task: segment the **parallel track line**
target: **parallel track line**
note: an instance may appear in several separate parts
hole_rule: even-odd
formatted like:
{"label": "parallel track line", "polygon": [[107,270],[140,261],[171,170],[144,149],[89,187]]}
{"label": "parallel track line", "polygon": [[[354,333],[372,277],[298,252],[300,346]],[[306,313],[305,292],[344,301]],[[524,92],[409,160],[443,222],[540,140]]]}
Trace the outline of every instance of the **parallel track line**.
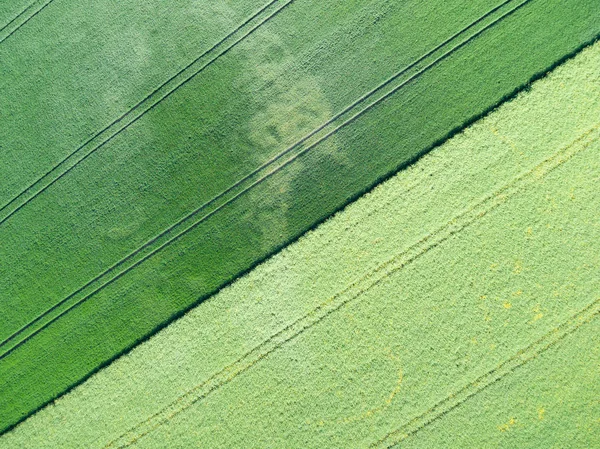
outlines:
{"label": "parallel track line", "polygon": [[[7,24],[3,26],[0,30],[0,44],[7,40],[9,38],[32,19],[36,16],[55,0],[48,0],[42,4],[40,8],[36,10],[22,22],[18,23],[20,19],[25,16],[27,12],[35,8],[35,5],[43,2],[39,1],[35,1],[27,7]],[[10,27],[17,22],[16,27],[10,31]],[[8,29],[9,30],[8,34],[4,36],[1,35]]]}
{"label": "parallel track line", "polygon": [[535,359],[546,350],[550,349],[584,325],[590,322],[600,314],[600,299],[597,299],[566,321],[562,323],[525,348],[519,351],[510,358],[480,376],[476,379],[437,403],[425,412],[406,423],[397,429],[387,434],[381,439],[369,446],[371,448],[392,448],[448,414],[465,403],[470,399],[511,374],[524,365]]}
{"label": "parallel track line", "polygon": [[165,407],[106,445],[104,449],[115,447],[122,448],[129,446],[212,393],[256,365],[290,341],[295,339],[309,329],[383,282],[391,275],[399,271],[470,226],[540,179],[546,176],[600,139],[600,124],[597,124],[568,145],[562,148],[531,169],[520,175],[466,209],[418,241],[353,282],[306,314],[274,334],[262,343],[187,392]]}
{"label": "parallel track line", "polygon": [[[461,43],[451,49],[372,103],[340,125],[291,157],[274,169],[261,177],[217,207],[126,268],[47,322],[0,355],[1,360],[49,325],[111,284],[168,246],[176,241],[224,208],[283,169],[294,161],[314,148],[350,124],[380,103],[386,100],[410,82],[417,78],[459,49],[463,47],[485,31],[532,0],[526,0],[498,18]],[[310,133],[219,194],[208,201],[119,261],[98,275],[74,292],[13,333],[0,343],[0,347],[4,346],[9,342],[64,304],[111,272],[120,267],[178,227],[193,218],[199,213],[256,175],[299,147],[309,139],[341,117],[350,112],[357,106],[388,85],[402,74],[442,47],[438,45],[434,50],[430,51],[383,83],[363,96],[315,130]],[[481,17],[470,25],[454,35],[452,39],[469,29],[475,24],[481,22]],[[509,2],[506,1],[482,17],[486,17]]]}
{"label": "parallel track line", "polygon": [[[1,225],[41,194],[93,154],[103,147],[178,90],[210,66],[275,16],[296,0],[273,0],[267,4],[207,50],[156,88],[130,109],[96,133],[18,194],[6,203],[0,207],[0,215],[10,209],[0,220]],[[280,2],[284,4],[256,25],[215,56],[186,77],[185,72],[189,71],[204,58],[215,52],[229,40],[272,7]],[[14,205],[29,192],[32,194],[19,204]],[[56,177],[50,180],[51,174],[58,172]],[[169,91],[168,86],[174,82],[176,84]],[[85,149],[89,146],[93,146],[86,154]],[[75,159],[81,153],[85,153],[79,159]],[[93,143],[97,140],[101,140],[94,147]],[[161,97],[161,90],[167,90]],[[145,110],[142,106],[150,104]],[[177,78],[184,78],[178,83]],[[155,96],[160,96],[154,103]],[[111,128],[117,128],[111,133]],[[123,123],[123,127],[116,126]]]}

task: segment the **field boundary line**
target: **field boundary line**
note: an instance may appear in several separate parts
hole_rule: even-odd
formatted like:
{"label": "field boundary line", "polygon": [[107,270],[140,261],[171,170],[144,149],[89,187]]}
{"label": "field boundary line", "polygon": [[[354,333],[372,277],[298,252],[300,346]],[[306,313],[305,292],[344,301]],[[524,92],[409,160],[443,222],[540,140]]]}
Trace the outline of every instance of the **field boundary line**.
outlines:
{"label": "field boundary line", "polygon": [[390,448],[396,446],[402,441],[423,429],[462,405],[474,396],[501,380],[554,346],[586,324],[590,322],[600,314],[600,297],[588,305],[566,321],[560,324],[525,348],[520,350],[511,357],[480,376],[470,383],[437,403],[425,412],[412,419],[397,429],[387,434],[381,439],[369,446],[369,448]]}
{"label": "field boundary line", "polygon": [[[23,26],[36,16],[43,10],[51,4],[55,0],[36,0],[28,6],[15,17],[0,29],[0,44],[7,40]],[[38,10],[35,6],[39,6]],[[28,15],[26,14],[32,12]]]}
{"label": "field boundary line", "polygon": [[[265,24],[296,0],[272,0],[226,35],[215,44],[162,83],[127,111],[96,133],[18,194],[0,207],[0,214],[4,215],[0,220],[1,226],[21,209],[54,184],[94,153],[103,147],[149,112],[206,69]],[[277,9],[277,4],[283,4]]]}
{"label": "field boundary line", "polygon": [[[390,98],[393,94],[449,56],[455,51],[464,46],[485,31],[532,0],[524,1],[430,63],[386,93],[384,89],[391,86],[392,82],[442,48],[448,43],[497,10],[515,0],[508,0],[490,11],[404,68],[375,88],[364,95],[320,126],[277,155],[270,159],[223,191],[188,214],[137,249],[114,264],[59,302],[0,342],[0,348],[62,306],[128,262],[133,261],[130,265],[62,312],[25,337],[0,355],[1,360],[53,322],[129,272],[172,243],[176,241],[252,189],[277,173],[304,154],[311,150],[382,102]],[[384,94],[341,124],[303,149],[304,144],[341,118],[343,118],[358,106],[377,92]],[[242,185],[242,190],[231,197],[211,211],[185,227],[197,214],[233,192]],[[252,182],[253,178],[288,154],[292,155],[280,165]],[[144,257],[135,262],[134,257],[140,254]],[[158,242],[160,246],[151,250],[151,246]],[[160,239],[169,238],[166,242],[160,244]],[[149,248],[150,250],[146,255],[141,253]],[[178,227],[186,228],[177,233]],[[247,187],[243,186],[247,181],[251,182]],[[168,238],[172,232],[176,235]]]}
{"label": "field boundary line", "polygon": [[560,149],[549,157],[486,196],[404,250],[365,274],[300,318],[288,325],[248,352],[175,400],[167,406],[106,445],[104,449],[115,447],[121,448],[128,447],[174,417],[226,384],[264,359],[288,342],[294,339],[313,326],[383,282],[391,275],[399,271],[480,219],[532,184],[541,179],[586,149],[600,138],[600,122],[566,146]]}

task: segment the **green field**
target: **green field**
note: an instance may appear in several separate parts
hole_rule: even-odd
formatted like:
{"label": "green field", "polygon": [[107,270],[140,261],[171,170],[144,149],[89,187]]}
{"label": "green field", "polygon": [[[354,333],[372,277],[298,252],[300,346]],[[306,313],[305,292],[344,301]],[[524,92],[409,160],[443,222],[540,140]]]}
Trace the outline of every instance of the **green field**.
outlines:
{"label": "green field", "polygon": [[0,116],[0,199],[0,263],[3,318],[0,324],[0,428],[4,431],[278,250],[389,175],[406,166],[436,144],[600,34],[600,3],[584,0],[471,1],[466,9],[462,1],[275,1],[262,6],[251,2],[187,2],[176,9],[163,2],[54,1],[0,44],[2,108]]}
{"label": "green field", "polygon": [[[542,354],[525,370],[520,370],[496,383],[469,402],[423,430],[418,438],[407,439],[397,446],[409,449],[440,447],[466,448],[481,447],[507,448],[524,447],[549,447],[592,448],[599,444],[598,432],[600,408],[597,400],[592,400],[600,395],[598,377],[600,321],[596,319],[591,323],[587,323],[576,333],[567,336],[564,341]],[[459,428],[465,430],[460,434],[455,431]],[[530,394],[533,386],[535,394]]]}
{"label": "green field", "polygon": [[5,1],[0,4],[0,29],[3,29],[12,22],[16,20],[21,13],[26,14],[26,9],[34,2],[31,0],[8,0],[10,1]]}
{"label": "green field", "polygon": [[35,1],[31,0],[5,0],[0,5],[0,44],[17,32],[16,31],[35,15],[49,0],[39,0]]}
{"label": "green field", "polygon": [[[597,212],[600,151],[600,44],[593,45],[501,107],[351,205],[57,401],[0,438],[0,448],[87,447],[388,447],[402,441],[401,447],[593,447],[598,444],[598,390],[598,342],[600,231]],[[96,317],[91,308],[80,316]]]}

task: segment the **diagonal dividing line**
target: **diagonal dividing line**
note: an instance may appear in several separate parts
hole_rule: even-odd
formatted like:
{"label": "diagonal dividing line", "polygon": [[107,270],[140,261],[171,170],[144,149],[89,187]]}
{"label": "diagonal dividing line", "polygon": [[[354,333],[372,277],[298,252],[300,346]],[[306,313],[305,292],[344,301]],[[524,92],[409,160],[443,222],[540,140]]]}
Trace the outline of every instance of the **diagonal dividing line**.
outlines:
{"label": "diagonal dividing line", "polygon": [[[7,40],[11,36],[53,2],[55,0],[36,0],[28,6],[20,13],[0,29],[0,44]],[[39,9],[35,9],[38,5]]]}
{"label": "diagonal dividing line", "polygon": [[[269,3],[220,41],[162,84],[137,104],[129,111],[117,118],[102,130],[93,136],[68,156],[62,160],[7,203],[0,207],[0,214],[8,210],[8,214],[0,218],[0,226],[39,195],[90,156],[160,103],[176,90],[210,65],[213,61],[211,61],[174,88],[147,109],[141,112],[138,116],[134,116],[136,110],[141,108],[155,95],[187,71],[216,48],[221,45],[249,23],[281,0],[274,0]],[[328,121],[298,142],[291,148],[275,156],[272,161],[268,161],[267,164],[284,156],[296,146],[300,145],[308,139],[364,101],[375,92],[383,89],[403,74],[417,65],[468,30],[476,25],[514,0],[505,0],[464,28],[442,42],[402,70],[337,114]],[[85,151],[86,147],[93,145],[96,140],[101,140],[104,135],[108,136],[106,141],[102,141],[97,147],[93,148],[79,159],[76,159],[77,155]],[[123,122],[123,127],[110,136],[111,129]],[[26,196],[28,192],[33,193],[20,204],[13,206],[20,198]],[[61,172],[54,179],[48,180],[56,171]],[[236,45],[238,41],[215,59],[223,55]],[[289,5],[293,0],[289,0],[281,9]],[[527,3],[532,0],[526,0],[517,9]],[[134,117],[131,121],[125,121],[129,116]],[[35,190],[36,186],[40,186],[39,190]],[[77,160],[69,162],[72,158]],[[65,167],[64,172],[59,171]],[[246,178],[252,176],[251,172]]]}
{"label": "diagonal dividing line", "polygon": [[129,446],[167,422],[174,417],[228,383],[313,326],[383,282],[391,275],[399,271],[491,212],[565,163],[600,139],[600,122],[566,146],[560,149],[540,163],[483,198],[420,240],[366,274],[323,302],[311,311],[279,331],[262,343],[181,396],[165,407],[106,445],[105,449],[114,447],[123,448]]}
{"label": "diagonal dividing line", "polygon": [[519,351],[493,369],[485,373],[469,384],[448,396],[420,415],[416,417],[369,446],[371,448],[390,448],[396,446],[402,441],[420,431],[462,405],[471,398],[507,376],[534,359],[547,350],[553,347],[564,339],[595,318],[600,314],[600,298],[596,300],[525,348]]}
{"label": "diagonal dividing line", "polygon": [[[211,199],[122,259],[98,275],[74,292],[28,323],[1,342],[0,347],[5,346],[28,329],[105,277],[131,261],[131,264],[98,287],[77,301],[3,352],[0,356],[0,361],[52,323],[108,286],[189,232],[258,185],[268,179],[298,158],[350,124],[377,105],[391,97],[393,94],[467,44],[487,30],[531,1],[525,0],[440,56],[395,87],[392,83],[420,63],[471,28],[513,0],[508,0],[488,12],[422,56],[368,93],[364,95],[320,126],[285,150],[263,164],[227,189]],[[271,166],[290,153],[291,157],[275,168],[254,181],[211,211],[176,234],[177,229],[184,226],[195,218],[201,211],[223,199],[227,195]],[[318,139],[307,147],[302,147],[305,143],[332,124],[348,115],[359,105],[378,93],[382,95],[381,96],[344,122]],[[136,261],[132,259],[173,232],[175,235]]]}

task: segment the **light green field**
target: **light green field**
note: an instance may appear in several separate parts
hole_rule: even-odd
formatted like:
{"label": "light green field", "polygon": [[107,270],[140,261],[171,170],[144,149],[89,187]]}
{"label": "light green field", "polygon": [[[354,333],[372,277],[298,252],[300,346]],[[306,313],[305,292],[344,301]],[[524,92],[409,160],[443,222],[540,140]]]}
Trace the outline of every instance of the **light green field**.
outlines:
{"label": "light green field", "polygon": [[600,320],[596,319],[591,323],[585,324],[575,333],[531,362],[528,367],[502,379],[457,409],[423,429],[418,436],[404,440],[398,447],[409,449],[425,449],[449,447],[456,448],[593,448],[599,445],[600,389],[599,375],[600,347]]}
{"label": "light green field", "polygon": [[[216,292],[381,181],[401,169],[564,58],[600,34],[600,3],[588,0],[511,0],[439,1],[355,0],[351,1],[277,0],[271,3],[186,1],[173,8],[170,3],[56,0],[0,46],[2,106],[0,117],[0,194],[7,202],[0,210],[0,298],[3,307],[0,328],[0,433],[37,410]],[[150,92],[150,98],[110,125]]]}
{"label": "light green field", "polygon": [[[213,447],[367,447],[381,440],[384,447],[409,434],[406,443],[438,448],[448,431],[455,442],[471,448],[532,442],[532,434],[510,437],[548,401],[545,441],[560,446],[572,409],[575,417],[598,409],[576,398],[586,398],[581,390],[563,411],[556,405],[554,418],[549,410],[561,400],[546,390],[562,384],[565,397],[580,386],[565,367],[552,361],[588,354],[577,359],[593,397],[598,378],[597,324],[599,300],[600,229],[597,212],[600,165],[600,44],[595,44],[517,97],[370,193],[167,328],[1,438],[0,447]],[[571,447],[592,447],[599,442],[593,421],[583,420]],[[463,427],[483,399],[490,420],[479,433]],[[545,382],[527,382],[543,375]],[[473,441],[459,438],[475,433]],[[523,390],[500,387],[514,384]]]}

